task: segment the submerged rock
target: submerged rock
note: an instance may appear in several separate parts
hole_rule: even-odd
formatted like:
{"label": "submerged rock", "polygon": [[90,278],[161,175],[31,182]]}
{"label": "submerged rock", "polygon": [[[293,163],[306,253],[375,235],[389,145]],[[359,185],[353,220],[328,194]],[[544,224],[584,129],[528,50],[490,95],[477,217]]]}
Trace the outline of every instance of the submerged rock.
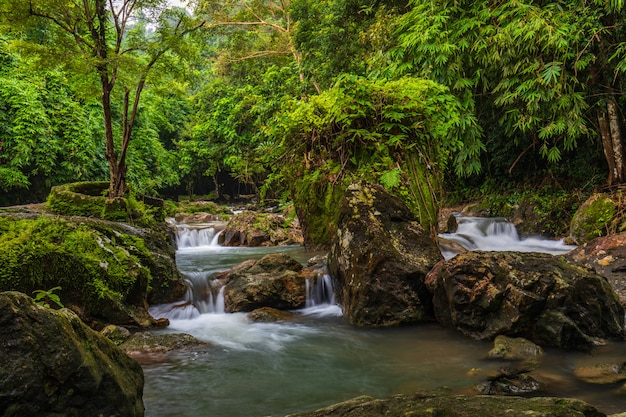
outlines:
{"label": "submerged rock", "polygon": [[604,278],[583,268],[568,263],[564,257],[537,253],[499,252],[475,252],[463,253],[448,261],[440,263],[429,275],[428,281],[434,293],[433,299],[436,318],[443,325],[454,327],[464,334],[479,340],[492,339],[498,335],[519,336],[524,337],[538,344],[569,349],[587,349],[607,338],[623,339],[624,311],[615,293]]}
{"label": "submerged rock", "polygon": [[139,364],[127,356],[111,341],[83,324],[76,314],[67,309],[57,311],[37,305],[31,298],[24,294],[15,292],[3,292],[0,296],[0,416],[39,417],[77,416],[94,417],[102,416],[131,417],[144,415],[144,407],[142,399],[143,387],[143,373]]}
{"label": "submerged rock", "polygon": [[580,400],[561,398],[530,398],[495,396],[437,396],[416,394],[412,396],[404,395],[398,395],[383,399],[375,399],[371,397],[363,396],[311,412],[292,414],[286,417],[363,417],[408,416],[422,417],[433,416],[460,417],[500,417],[507,416],[516,417],[520,416],[531,417],[606,417],[606,415],[590,405]]}
{"label": "submerged rock", "polygon": [[158,362],[162,361],[172,354],[182,353],[207,349],[211,346],[207,343],[197,339],[191,335],[183,333],[162,333],[140,332],[134,334],[119,347],[128,355],[140,363],[144,364]]}
{"label": "submerged rock", "polygon": [[619,362],[598,364],[587,366],[577,366],[574,372],[576,377],[586,382],[596,384],[611,384],[626,381],[626,361]]}
{"label": "submerged rock", "polygon": [[333,238],[329,260],[330,273],[337,281],[337,293],[345,318],[353,324],[361,326],[393,326],[433,320],[431,296],[424,284],[425,275],[442,257],[436,243],[427,231],[425,231],[405,204],[378,185],[362,182],[349,186],[339,208],[338,230]]}
{"label": "submerged rock", "polygon": [[296,316],[294,313],[280,310],[269,307],[263,307],[250,312],[248,315],[249,320],[256,322],[265,322],[292,321],[294,320]]}

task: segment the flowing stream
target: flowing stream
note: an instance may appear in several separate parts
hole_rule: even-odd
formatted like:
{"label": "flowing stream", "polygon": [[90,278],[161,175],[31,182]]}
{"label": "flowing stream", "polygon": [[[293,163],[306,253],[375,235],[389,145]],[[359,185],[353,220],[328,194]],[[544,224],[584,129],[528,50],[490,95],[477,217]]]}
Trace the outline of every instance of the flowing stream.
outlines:
{"label": "flowing stream", "polygon": [[[485,374],[500,368],[504,363],[484,359],[492,344],[463,337],[455,331],[432,324],[390,329],[362,329],[347,325],[333,299],[331,279],[323,277],[308,289],[307,308],[298,311],[294,322],[266,323],[250,323],[244,313],[225,314],[220,291],[211,281],[212,275],[253,257],[257,259],[271,252],[286,252],[303,263],[313,255],[299,247],[227,248],[216,245],[219,228],[216,224],[198,228],[180,227],[178,233],[177,265],[189,283],[189,290],[184,303],[151,307],[152,315],[170,317],[170,326],[161,332],[188,333],[213,345],[208,351],[182,353],[163,362],[143,366],[145,374],[144,399],[147,417],[234,417],[283,416],[290,413],[309,411],[361,395],[378,397],[446,387],[453,393],[473,394],[472,386],[483,381]],[[574,397],[587,401],[609,414],[626,411],[625,387],[592,385],[578,381],[572,374],[577,364],[598,363],[598,357],[626,361],[624,344],[604,345],[596,355],[547,349],[539,373],[549,384],[549,390],[541,395]],[[460,218],[457,233],[444,236],[472,249],[502,249],[529,250],[528,245],[554,253],[563,253],[573,248],[556,241],[518,239],[515,229],[499,221]],[[484,240],[494,245],[484,248]]]}

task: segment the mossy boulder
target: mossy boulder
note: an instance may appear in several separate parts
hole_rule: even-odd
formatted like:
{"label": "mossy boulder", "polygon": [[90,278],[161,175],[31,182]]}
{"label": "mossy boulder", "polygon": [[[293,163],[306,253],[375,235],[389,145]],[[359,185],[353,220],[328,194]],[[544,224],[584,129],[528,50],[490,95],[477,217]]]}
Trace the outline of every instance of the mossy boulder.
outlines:
{"label": "mossy boulder", "polygon": [[162,221],[165,217],[164,201],[158,198],[145,196],[137,197],[132,195],[113,198],[108,197],[109,182],[78,182],[52,187],[46,202],[47,208],[55,214],[66,216],[80,216],[97,218],[114,221],[127,222],[144,225],[151,225],[158,221]]}
{"label": "mossy boulder", "polygon": [[0,253],[0,291],[19,291],[29,294],[36,290],[45,290],[59,286],[61,290],[57,292],[63,304],[73,310],[91,326],[97,329],[109,323],[146,327],[164,325],[148,315],[147,306],[150,298],[161,301],[180,299],[185,291],[184,280],[175,267],[173,251],[167,237],[151,229],[135,228],[126,224],[93,219],[79,218],[68,220],[43,216],[36,219],[22,219],[9,216],[0,216],[0,245],[3,249]]}
{"label": "mossy boulder", "polygon": [[577,244],[582,244],[600,236],[605,236],[615,218],[617,211],[617,205],[607,194],[599,193],[593,195],[581,205],[572,218],[570,226],[570,238]]}
{"label": "mossy boulder", "polygon": [[99,417],[139,417],[145,415],[142,397],[144,380],[141,366],[124,353],[110,340],[89,328],[72,311],[65,309],[57,311],[37,305],[31,297],[17,292],[2,292],[0,298],[0,415],[7,417],[53,417],[64,416]]}
{"label": "mossy boulder", "polygon": [[531,417],[606,417],[606,415],[590,405],[580,400],[560,398],[532,398],[493,396],[445,396],[422,394],[413,395],[397,395],[384,399],[376,399],[371,397],[363,396],[324,408],[316,411],[292,414],[286,417],[364,417],[407,416],[424,417],[435,416],[458,417],[500,417],[507,416],[516,417],[520,416]]}
{"label": "mossy boulder", "polygon": [[361,181],[348,187],[340,206],[337,232],[333,238],[329,258],[329,272],[336,281],[335,289],[345,317],[350,323],[360,326],[381,327],[411,324],[433,320],[432,297],[425,284],[425,277],[434,265],[443,257],[434,239],[423,228],[403,201],[389,193],[380,186]]}
{"label": "mossy boulder", "polygon": [[193,352],[208,351],[212,346],[208,343],[200,340],[188,334],[182,333],[166,333],[136,332],[119,346],[126,354],[140,363],[145,364],[162,362],[172,355],[183,354]]}

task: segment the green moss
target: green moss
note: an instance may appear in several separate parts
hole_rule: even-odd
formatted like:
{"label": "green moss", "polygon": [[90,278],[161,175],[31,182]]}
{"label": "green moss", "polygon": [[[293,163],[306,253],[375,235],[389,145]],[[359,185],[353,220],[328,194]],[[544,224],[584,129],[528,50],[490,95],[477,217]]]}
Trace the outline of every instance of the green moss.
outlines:
{"label": "green moss", "polygon": [[578,210],[575,214],[571,222],[570,235],[577,243],[581,244],[599,236],[606,235],[617,213],[617,207],[615,202],[606,194],[596,194],[589,198]]}
{"label": "green moss", "polygon": [[96,308],[102,300],[114,299],[132,304],[137,301],[131,299],[139,286],[145,295],[151,279],[151,272],[139,262],[141,257],[150,256],[142,239],[108,228],[103,225],[98,229],[83,224],[57,219],[43,217],[36,220],[31,220],[0,217],[0,245],[3,249],[0,253],[0,291],[15,290],[29,294],[36,289],[62,286],[59,296],[64,303],[69,298],[78,297],[87,305]]}
{"label": "green moss", "polygon": [[79,182],[53,187],[46,201],[46,206],[54,213],[66,216],[80,216],[98,218],[114,221],[128,222],[145,226],[152,226],[158,221],[163,220],[165,213],[163,201],[158,199],[145,197],[141,201],[132,195],[122,198],[110,198],[106,197],[108,190],[109,182]]}

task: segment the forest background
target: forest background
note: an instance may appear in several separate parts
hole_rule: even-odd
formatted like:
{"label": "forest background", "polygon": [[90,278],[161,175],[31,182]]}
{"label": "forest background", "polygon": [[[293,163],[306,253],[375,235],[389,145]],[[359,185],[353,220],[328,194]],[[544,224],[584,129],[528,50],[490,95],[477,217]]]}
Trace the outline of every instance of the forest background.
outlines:
{"label": "forest background", "polygon": [[252,193],[264,201],[293,202],[301,218],[307,220],[312,242],[328,241],[328,223],[347,184],[359,179],[374,181],[403,198],[425,225],[435,226],[439,206],[480,199],[504,210],[531,194],[541,215],[556,219],[573,210],[595,188],[618,190],[626,180],[623,145],[624,72],[626,68],[625,8],[622,0],[540,1],[300,0],[209,0],[173,5],[161,0],[0,0],[0,205],[10,205],[44,201],[51,186],[76,181],[110,180],[109,195],[118,197],[128,192],[166,197],[218,198]]}

